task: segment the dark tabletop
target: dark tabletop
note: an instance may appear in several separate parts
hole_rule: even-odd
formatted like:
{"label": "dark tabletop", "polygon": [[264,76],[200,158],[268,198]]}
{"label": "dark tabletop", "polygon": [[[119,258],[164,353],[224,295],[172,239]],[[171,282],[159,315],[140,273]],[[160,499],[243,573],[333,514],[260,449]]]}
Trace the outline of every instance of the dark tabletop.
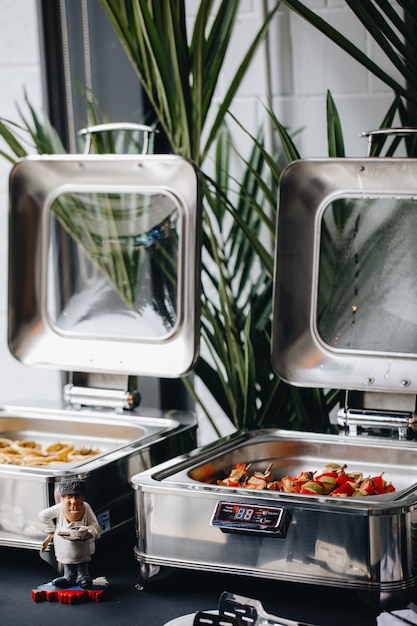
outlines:
{"label": "dark tabletop", "polygon": [[10,626],[50,626],[119,625],[162,626],[172,619],[195,612],[216,609],[221,592],[227,591],[260,600],[268,613],[311,623],[320,626],[364,626],[375,625],[378,612],[359,599],[355,591],[290,583],[208,572],[163,568],[159,574],[150,580],[143,591],[136,591],[138,566],[133,554],[135,543],[134,529],[129,529],[118,536],[100,541],[90,567],[91,576],[105,576],[111,585],[103,602],[91,602],[75,605],[67,605],[56,602],[33,602],[32,590],[52,579],[57,574],[39,556],[36,551],[12,548],[0,548],[0,623]]}

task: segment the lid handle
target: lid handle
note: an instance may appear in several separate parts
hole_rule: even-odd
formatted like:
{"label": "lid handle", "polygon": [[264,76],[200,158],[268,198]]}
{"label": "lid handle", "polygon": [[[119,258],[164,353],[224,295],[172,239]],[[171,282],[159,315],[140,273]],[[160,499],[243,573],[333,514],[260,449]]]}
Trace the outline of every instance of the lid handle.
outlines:
{"label": "lid handle", "polygon": [[86,127],[78,132],[79,136],[86,136],[84,151],[87,155],[91,150],[92,135],[95,133],[108,132],[123,132],[127,131],[134,132],[138,131],[143,133],[142,154],[146,154],[148,150],[150,133],[155,132],[155,129],[150,126],[141,124],[120,122],[115,122],[111,123],[105,123]]}
{"label": "lid handle", "polygon": [[372,151],[374,144],[378,141],[385,140],[387,136],[403,137],[417,136],[417,128],[407,127],[400,127],[398,128],[382,128],[370,131],[365,131],[361,133],[360,137],[368,137],[368,147],[367,156],[370,157],[372,156]]}

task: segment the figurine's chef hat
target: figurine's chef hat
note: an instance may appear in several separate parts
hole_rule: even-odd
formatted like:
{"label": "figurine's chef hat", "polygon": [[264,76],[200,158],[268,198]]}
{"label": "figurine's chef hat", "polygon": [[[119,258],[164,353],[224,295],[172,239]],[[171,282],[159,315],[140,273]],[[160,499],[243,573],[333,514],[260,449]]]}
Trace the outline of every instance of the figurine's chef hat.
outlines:
{"label": "figurine's chef hat", "polygon": [[76,495],[85,496],[86,490],[86,482],[81,479],[71,478],[67,478],[60,481],[59,486],[60,496],[72,495]]}

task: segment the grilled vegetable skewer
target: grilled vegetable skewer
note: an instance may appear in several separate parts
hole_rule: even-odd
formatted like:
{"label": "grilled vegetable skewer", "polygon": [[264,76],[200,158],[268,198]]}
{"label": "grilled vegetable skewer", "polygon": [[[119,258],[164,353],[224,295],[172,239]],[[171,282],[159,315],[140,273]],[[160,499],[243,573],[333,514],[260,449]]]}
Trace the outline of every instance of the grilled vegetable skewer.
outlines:
{"label": "grilled vegetable skewer", "polygon": [[288,475],[279,480],[275,480],[271,470],[273,463],[269,464],[264,472],[257,470],[250,476],[249,471],[252,464],[237,463],[225,479],[216,481],[218,485],[259,490],[269,489],[287,493],[296,493],[312,495],[339,497],[358,497],[378,495],[394,492],[395,488],[391,482],[387,482],[383,477],[383,472],[377,476],[368,476],[364,478],[362,472],[346,472],[347,464],[340,465],[333,463],[326,464],[323,472],[319,474],[314,471],[303,471],[294,477]]}

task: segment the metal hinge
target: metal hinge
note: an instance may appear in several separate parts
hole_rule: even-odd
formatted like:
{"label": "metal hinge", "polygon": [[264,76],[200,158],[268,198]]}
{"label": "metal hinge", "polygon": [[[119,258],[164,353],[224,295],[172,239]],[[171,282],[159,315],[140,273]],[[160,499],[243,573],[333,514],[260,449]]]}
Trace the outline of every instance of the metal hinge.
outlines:
{"label": "metal hinge", "polygon": [[79,407],[84,406],[102,408],[126,409],[130,410],[137,407],[140,402],[140,393],[137,391],[132,391],[75,386],[71,384],[64,385],[64,401],[69,405],[73,407]]}
{"label": "metal hinge", "polygon": [[137,387],[138,385],[137,377],[129,377],[118,375],[106,375],[95,373],[88,373],[70,372],[67,381],[63,388],[63,399],[66,404],[74,408],[88,407],[101,408],[111,408],[117,410],[131,410],[139,406],[141,399],[141,395]]}
{"label": "metal hinge", "polygon": [[364,433],[369,434],[371,431],[376,434],[387,433],[392,437],[396,436],[400,441],[415,438],[414,433],[416,426],[416,397],[412,394],[404,394],[372,393],[352,391],[346,393],[344,407],[337,412],[337,424],[344,429],[347,434],[354,436]]}

